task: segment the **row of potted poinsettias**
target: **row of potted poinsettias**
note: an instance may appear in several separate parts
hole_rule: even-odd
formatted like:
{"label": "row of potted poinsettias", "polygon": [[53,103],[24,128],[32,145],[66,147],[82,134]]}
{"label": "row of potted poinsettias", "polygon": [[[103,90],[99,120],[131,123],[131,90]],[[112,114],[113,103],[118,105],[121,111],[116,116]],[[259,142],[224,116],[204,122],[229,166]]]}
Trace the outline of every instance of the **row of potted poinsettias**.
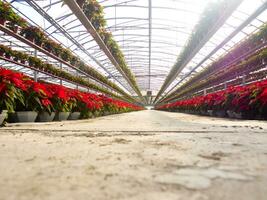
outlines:
{"label": "row of potted poinsettias", "polygon": [[34,82],[30,77],[26,76],[21,73],[15,72],[4,68],[0,68],[0,125],[8,115],[8,122],[33,122],[35,121],[46,122],[54,120],[58,121],[70,119],[70,120],[95,117],[103,115],[119,113],[139,110],[142,108],[132,104],[112,99],[102,95],[98,95],[90,93],[82,92],[78,90],[70,89],[60,85],[45,83]]}
{"label": "row of potted poinsettias", "polygon": [[190,99],[182,100],[160,106],[155,109],[176,112],[185,112],[193,114],[198,114],[214,116],[223,117],[237,118],[256,119],[267,119],[267,79],[262,81],[256,82],[245,86],[241,86],[229,87],[225,90],[212,93],[202,96],[194,97]]}

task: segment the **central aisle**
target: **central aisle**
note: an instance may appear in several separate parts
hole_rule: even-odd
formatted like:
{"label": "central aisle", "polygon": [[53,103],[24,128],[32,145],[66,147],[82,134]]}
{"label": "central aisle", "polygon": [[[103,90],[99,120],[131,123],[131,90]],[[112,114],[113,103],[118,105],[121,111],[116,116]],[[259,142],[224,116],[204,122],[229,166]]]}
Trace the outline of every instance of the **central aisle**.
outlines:
{"label": "central aisle", "polygon": [[74,199],[85,200],[144,200],[193,200],[220,199],[265,200],[267,191],[267,126],[265,122],[253,121],[253,127],[250,121],[234,121],[223,119],[147,110],[103,117],[95,119],[41,124],[16,124],[0,129],[0,169],[2,176],[0,180],[0,200],[40,200],[70,200]]}

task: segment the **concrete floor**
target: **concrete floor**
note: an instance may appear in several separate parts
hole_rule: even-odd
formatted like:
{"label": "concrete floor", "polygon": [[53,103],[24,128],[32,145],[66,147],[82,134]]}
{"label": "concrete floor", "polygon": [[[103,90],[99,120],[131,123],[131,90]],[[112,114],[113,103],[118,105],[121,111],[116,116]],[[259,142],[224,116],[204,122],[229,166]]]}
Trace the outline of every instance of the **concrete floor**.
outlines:
{"label": "concrete floor", "polygon": [[141,111],[88,120],[39,124],[14,124],[0,129],[0,200],[122,200],[233,200],[265,200],[267,193],[267,123],[263,121],[244,121],[204,117],[184,114],[155,111]]}

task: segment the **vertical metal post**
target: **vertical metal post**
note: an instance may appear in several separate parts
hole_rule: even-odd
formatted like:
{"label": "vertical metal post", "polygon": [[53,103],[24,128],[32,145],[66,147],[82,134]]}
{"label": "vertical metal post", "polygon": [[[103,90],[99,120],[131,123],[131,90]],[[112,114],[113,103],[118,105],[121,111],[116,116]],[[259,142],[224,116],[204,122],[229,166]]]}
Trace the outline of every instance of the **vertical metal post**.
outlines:
{"label": "vertical metal post", "polygon": [[[60,68],[62,71],[62,63],[60,63]],[[60,85],[62,85],[62,79],[60,79]]]}
{"label": "vertical metal post", "polygon": [[149,6],[149,62],[148,77],[148,89],[151,90],[151,47],[152,31],[152,0],[148,0]]}
{"label": "vertical metal post", "polygon": [[227,89],[227,82],[225,82],[224,85],[224,89]]}
{"label": "vertical metal post", "polygon": [[242,85],[245,85],[246,81],[246,75],[243,75],[242,78]]}
{"label": "vertical metal post", "polygon": [[204,91],[204,95],[208,94],[207,93],[207,89],[205,87]]}
{"label": "vertical metal post", "polygon": [[[34,71],[34,81],[37,82],[38,80],[38,72],[36,71]],[[34,56],[36,59],[37,55],[37,50],[34,50]]]}

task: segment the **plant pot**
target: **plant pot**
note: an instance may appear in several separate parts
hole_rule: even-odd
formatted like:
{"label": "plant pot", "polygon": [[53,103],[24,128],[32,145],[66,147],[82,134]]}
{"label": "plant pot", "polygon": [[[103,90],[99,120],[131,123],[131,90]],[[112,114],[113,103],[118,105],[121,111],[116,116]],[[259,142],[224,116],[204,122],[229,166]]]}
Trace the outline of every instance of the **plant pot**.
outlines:
{"label": "plant pot", "polygon": [[233,115],[234,113],[234,118],[239,119],[243,119],[243,117],[242,113],[240,113],[234,112]]}
{"label": "plant pot", "polygon": [[200,115],[201,113],[201,112],[197,110],[193,112],[195,113],[193,114]]}
{"label": "plant pot", "polygon": [[62,121],[67,120],[70,114],[70,112],[57,112],[55,115],[54,121]]}
{"label": "plant pot", "polygon": [[209,115],[208,114],[206,111],[202,110],[200,112],[201,115],[205,116]]}
{"label": "plant pot", "polygon": [[222,110],[218,111],[215,111],[215,115],[218,117],[224,118],[225,116],[226,118],[227,113],[226,115],[226,111]]}
{"label": "plant pot", "polygon": [[48,112],[39,112],[37,119],[37,122],[49,122],[53,121],[53,120],[55,116],[55,112],[52,112],[51,114]]}
{"label": "plant pot", "polygon": [[35,40],[34,41],[34,42],[37,46],[42,47],[42,42]]}
{"label": "plant pot", "polygon": [[88,118],[94,118],[94,116],[92,112],[89,112],[88,114]]}
{"label": "plant pot", "polygon": [[233,111],[229,110],[227,110],[227,114],[229,118],[235,118],[234,113]]}
{"label": "plant pot", "polygon": [[7,112],[8,111],[4,110],[0,113],[0,125],[2,125],[4,121],[7,117]]}
{"label": "plant pot", "polygon": [[37,117],[38,113],[34,111],[17,111],[19,112],[11,113],[10,114],[10,118],[12,119],[8,120],[12,123],[14,122],[17,123],[24,123],[35,122],[35,121]]}
{"label": "plant pot", "polygon": [[68,118],[68,120],[78,120],[80,117],[81,113],[79,112],[74,112],[70,113],[70,114]]}
{"label": "plant pot", "polygon": [[209,116],[215,116],[215,114],[214,110],[207,110]]}
{"label": "plant pot", "polygon": [[255,117],[255,115],[251,114],[253,113],[245,112],[241,112],[237,113],[239,112],[234,112],[234,117],[237,119],[254,119]]}
{"label": "plant pot", "polygon": [[4,56],[4,52],[1,51],[0,54],[0,56],[4,57],[2,56]]}
{"label": "plant pot", "polygon": [[18,33],[18,31],[19,27],[18,26],[15,26],[8,28],[13,31],[12,32],[16,33],[14,34]]}
{"label": "plant pot", "polygon": [[100,116],[100,112],[98,111],[96,111],[93,113],[94,117],[99,117]]}
{"label": "plant pot", "polygon": [[34,37],[25,36],[26,39],[33,43],[34,43]]}
{"label": "plant pot", "polygon": [[11,57],[11,55],[9,54],[5,54],[5,57],[8,59],[12,58]]}
{"label": "plant pot", "polygon": [[105,116],[110,115],[110,112],[108,111],[104,111],[103,115]]}
{"label": "plant pot", "polygon": [[0,18],[0,24],[4,26],[6,21],[6,19]]}
{"label": "plant pot", "polygon": [[85,4],[85,0],[76,0],[76,1],[80,8],[81,7],[82,9],[84,2]]}

